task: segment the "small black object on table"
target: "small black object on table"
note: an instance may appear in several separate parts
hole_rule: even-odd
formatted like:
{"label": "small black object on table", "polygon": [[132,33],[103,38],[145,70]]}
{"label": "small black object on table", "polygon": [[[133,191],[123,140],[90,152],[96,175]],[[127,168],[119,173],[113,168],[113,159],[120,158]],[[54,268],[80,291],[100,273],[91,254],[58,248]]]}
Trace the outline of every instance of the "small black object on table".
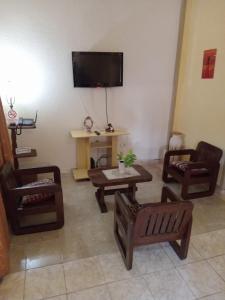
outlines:
{"label": "small black object on table", "polygon": [[[137,176],[127,177],[115,179],[108,179],[104,174],[102,171],[107,169],[93,169],[88,171],[88,175],[92,183],[96,188],[97,186],[97,190],[95,194],[101,211],[103,213],[107,212],[107,209],[104,198],[105,195],[113,195],[116,191],[120,191],[121,193],[125,193],[129,196],[130,201],[136,203],[135,198],[135,193],[137,190],[136,184],[138,183],[152,181],[152,175],[140,165],[134,165],[133,168],[140,174]],[[106,187],[117,186],[119,185],[128,185],[128,187],[123,188],[105,189]],[[109,169],[114,169],[112,168],[106,168]]]}

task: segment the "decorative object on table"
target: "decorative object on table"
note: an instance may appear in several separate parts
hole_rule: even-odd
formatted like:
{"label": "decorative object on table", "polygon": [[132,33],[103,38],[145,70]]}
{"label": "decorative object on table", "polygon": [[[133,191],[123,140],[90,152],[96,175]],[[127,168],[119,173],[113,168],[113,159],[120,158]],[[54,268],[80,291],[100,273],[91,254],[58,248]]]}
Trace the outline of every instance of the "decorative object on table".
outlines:
{"label": "decorative object on table", "polygon": [[[189,201],[182,201],[167,187],[163,187],[162,191],[161,202],[155,203],[145,203],[144,205],[140,205],[135,199],[131,202],[129,197],[125,196],[122,197],[120,193],[116,192],[115,196],[114,219],[114,235],[126,267],[129,271],[132,267],[133,255],[133,251],[136,246],[165,242],[169,242],[171,246],[180,259],[184,259],[187,257],[192,225],[192,216],[193,204]],[[176,242],[180,239],[180,243]]]}
{"label": "decorative object on table", "polygon": [[114,132],[114,128],[112,124],[110,123],[108,123],[106,128],[105,131],[108,132]]}
{"label": "decorative object on table", "polygon": [[179,132],[173,132],[169,142],[169,150],[180,150],[184,144],[184,134]]}
{"label": "decorative object on table", "polygon": [[83,124],[85,128],[87,131],[87,132],[91,132],[91,130],[93,126],[94,123],[92,118],[89,116],[87,116],[84,120]]}
{"label": "decorative object on table", "polygon": [[[182,187],[181,191],[181,195],[183,199],[191,199],[209,196],[213,194],[215,190],[220,166],[220,160],[224,151],[215,146],[202,141],[198,143],[196,150],[192,149],[172,150],[168,151],[165,155],[163,169],[163,174],[162,178],[165,183],[173,182],[177,182],[181,183]],[[197,184],[203,187],[207,186],[207,190],[199,190],[195,192],[190,192],[189,189],[191,185],[195,185]],[[183,161],[171,161],[170,157],[177,156],[188,156],[190,157],[189,160]]]}
{"label": "decorative object on table", "polygon": [[129,167],[125,168],[124,166],[124,172],[121,173],[119,169],[117,168],[105,170],[102,171],[108,180],[110,180],[126,178],[137,176],[140,176],[140,173],[132,167]]}
{"label": "decorative object on table", "polygon": [[13,108],[14,103],[15,105],[15,97],[11,97],[7,98],[7,103],[9,104],[10,110],[8,112],[8,122],[11,126],[13,124],[16,125],[17,123],[17,113]]}
{"label": "decorative object on table", "polygon": [[125,167],[131,167],[134,163],[137,158],[136,156],[131,149],[125,154],[122,153],[124,152],[120,152],[117,156],[117,157],[119,161],[120,162],[124,162]]}
{"label": "decorative object on table", "polygon": [[126,168],[125,170],[125,165],[123,160],[119,160],[118,167],[120,175],[121,174],[125,174]]}
{"label": "decorative object on table", "polygon": [[31,153],[32,150],[31,147],[17,147],[15,150],[16,155],[21,154],[27,153]]}
{"label": "decorative object on table", "polygon": [[[179,132],[173,132],[169,142],[169,150],[179,150],[183,148],[184,144],[184,134]],[[177,161],[179,160],[179,156],[173,156],[172,158],[171,156],[171,161]],[[165,154],[164,155],[165,157]]]}

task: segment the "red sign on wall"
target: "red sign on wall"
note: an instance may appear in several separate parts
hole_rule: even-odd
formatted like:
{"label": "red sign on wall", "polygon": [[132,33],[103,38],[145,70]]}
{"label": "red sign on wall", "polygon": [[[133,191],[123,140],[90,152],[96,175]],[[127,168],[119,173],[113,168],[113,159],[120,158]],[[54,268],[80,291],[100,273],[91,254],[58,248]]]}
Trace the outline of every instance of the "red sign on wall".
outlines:
{"label": "red sign on wall", "polygon": [[210,79],[214,77],[214,73],[216,57],[217,49],[212,49],[210,50],[205,50],[204,53],[203,60],[202,77],[204,79]]}

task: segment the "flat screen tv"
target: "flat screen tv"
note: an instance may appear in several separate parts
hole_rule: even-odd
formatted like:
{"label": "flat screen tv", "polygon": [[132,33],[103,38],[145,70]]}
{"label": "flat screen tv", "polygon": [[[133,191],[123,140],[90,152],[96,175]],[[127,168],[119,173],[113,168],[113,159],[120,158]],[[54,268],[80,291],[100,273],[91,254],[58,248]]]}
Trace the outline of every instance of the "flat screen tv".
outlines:
{"label": "flat screen tv", "polygon": [[73,75],[74,83],[74,87],[114,87],[123,85],[123,53],[119,52],[72,52]]}

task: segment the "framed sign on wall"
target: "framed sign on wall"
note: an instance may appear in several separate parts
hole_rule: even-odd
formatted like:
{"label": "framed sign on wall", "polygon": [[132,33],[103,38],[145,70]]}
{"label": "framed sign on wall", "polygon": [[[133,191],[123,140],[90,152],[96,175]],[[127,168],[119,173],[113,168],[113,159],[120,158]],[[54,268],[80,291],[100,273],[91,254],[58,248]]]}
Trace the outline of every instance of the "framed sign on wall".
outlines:
{"label": "framed sign on wall", "polygon": [[203,61],[202,74],[202,78],[205,79],[210,79],[214,78],[214,73],[216,57],[217,49],[212,49],[208,50],[205,50],[203,56]]}

